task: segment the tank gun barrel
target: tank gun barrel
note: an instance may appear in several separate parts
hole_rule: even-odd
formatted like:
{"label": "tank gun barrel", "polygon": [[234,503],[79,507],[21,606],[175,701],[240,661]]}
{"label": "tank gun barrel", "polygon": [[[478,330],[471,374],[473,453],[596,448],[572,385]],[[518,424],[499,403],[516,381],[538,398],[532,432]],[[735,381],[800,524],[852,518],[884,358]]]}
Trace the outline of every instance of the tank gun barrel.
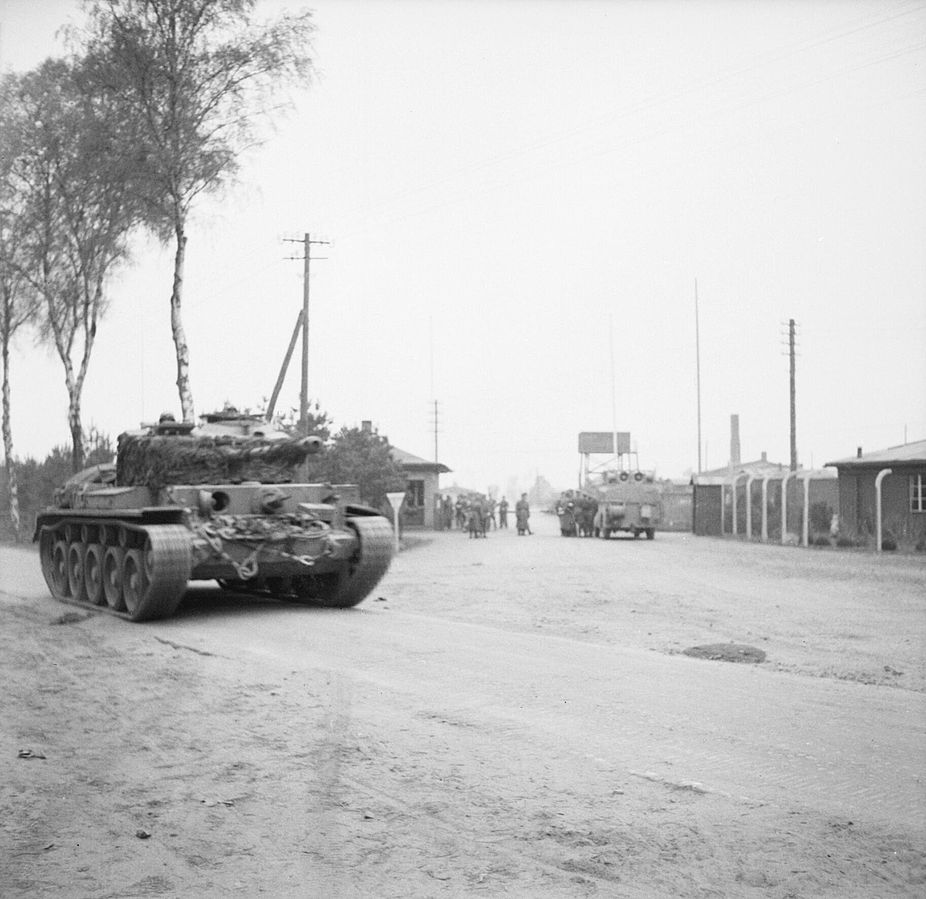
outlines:
{"label": "tank gun barrel", "polygon": [[324,448],[324,442],[321,437],[315,435],[311,435],[300,439],[298,444],[306,449],[308,455],[312,455],[320,453]]}

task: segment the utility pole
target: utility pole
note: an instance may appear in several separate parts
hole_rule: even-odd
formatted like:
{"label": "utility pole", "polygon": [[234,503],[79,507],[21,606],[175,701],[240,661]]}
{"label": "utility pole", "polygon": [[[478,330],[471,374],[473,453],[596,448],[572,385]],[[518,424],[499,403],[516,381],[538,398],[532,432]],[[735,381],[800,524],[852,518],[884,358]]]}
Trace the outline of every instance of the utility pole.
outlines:
{"label": "utility pole", "polygon": [[[312,245],[330,245],[329,241],[311,239],[310,234],[306,232],[302,240],[304,269],[303,276],[302,341],[302,362],[300,400],[299,430],[302,435],[308,436],[308,375],[309,353],[309,318],[311,249]],[[290,242],[300,242],[290,238]],[[320,260],[328,257],[315,257]]]}
{"label": "utility pole", "polygon": [[436,398],[433,402],[433,428],[434,450],[434,462],[438,464],[439,458],[438,452],[439,412],[439,404]]}
{"label": "utility pole", "polygon": [[695,320],[696,342],[696,376],[697,398],[697,421],[698,459],[698,473],[700,474],[702,470],[702,443],[701,420],[701,385],[700,352],[699,325],[698,290],[697,278],[695,281]]}
{"label": "utility pole", "polygon": [[[435,397],[434,376],[434,348],[433,325],[433,317],[429,317],[429,364],[430,386],[430,396]],[[438,400],[435,398],[432,400],[433,406],[433,427],[434,449],[434,460],[435,464],[439,462],[438,447],[438,425],[439,419]]]}
{"label": "utility pole", "polygon": [[796,347],[796,322],[792,317],[788,323],[789,368],[790,372],[790,471],[797,471],[798,467],[796,430]]}

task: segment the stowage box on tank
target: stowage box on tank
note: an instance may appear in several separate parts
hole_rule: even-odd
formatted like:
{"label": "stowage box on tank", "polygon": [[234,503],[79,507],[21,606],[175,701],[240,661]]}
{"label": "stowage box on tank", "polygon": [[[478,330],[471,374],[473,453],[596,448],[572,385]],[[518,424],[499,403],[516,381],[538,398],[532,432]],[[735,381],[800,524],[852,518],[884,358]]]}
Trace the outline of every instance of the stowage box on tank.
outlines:
{"label": "stowage box on tank", "polygon": [[299,465],[323,447],[318,437],[295,438],[272,429],[261,417],[227,411],[205,416],[200,427],[167,419],[136,432],[119,435],[117,464],[98,465],[74,475],[56,493],[54,505],[38,515],[34,538],[39,544],[42,572],[54,597],[93,606],[105,606],[136,622],[173,615],[191,580],[216,580],[224,588],[335,607],[350,607],[362,601],[386,573],[392,558],[393,534],[390,522],[376,511],[344,498],[350,488],[294,482]]}

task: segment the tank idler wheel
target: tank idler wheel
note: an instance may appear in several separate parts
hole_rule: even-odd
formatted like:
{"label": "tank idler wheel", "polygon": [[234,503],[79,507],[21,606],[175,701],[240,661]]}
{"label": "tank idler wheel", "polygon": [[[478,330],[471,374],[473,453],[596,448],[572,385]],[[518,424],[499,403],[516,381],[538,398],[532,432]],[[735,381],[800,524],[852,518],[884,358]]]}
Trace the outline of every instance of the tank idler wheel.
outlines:
{"label": "tank idler wheel", "polygon": [[187,529],[176,524],[147,527],[147,537],[144,550],[131,549],[126,552],[123,568],[123,588],[126,608],[132,621],[141,621],[172,616],[183,596],[192,570],[192,552]]}
{"label": "tank idler wheel", "polygon": [[93,605],[102,605],[106,603],[103,576],[103,547],[97,543],[91,543],[86,546],[84,554],[84,588],[87,599]]}
{"label": "tank idler wheel", "polygon": [[84,545],[78,541],[70,544],[68,548],[67,563],[67,571],[68,587],[71,597],[80,601],[86,601],[87,597],[85,589],[84,566]]}
{"label": "tank idler wheel", "polygon": [[56,598],[61,598],[59,594],[55,576],[54,551],[56,542],[54,533],[50,528],[44,527],[40,531],[39,544],[39,550],[41,571],[51,594]]}
{"label": "tank idler wheel", "polygon": [[71,597],[68,574],[68,544],[63,540],[56,540],[52,550],[52,565],[51,569],[52,581],[52,594],[59,599]]}
{"label": "tank idler wheel", "polygon": [[347,518],[346,525],[357,533],[358,547],[345,570],[325,576],[297,578],[294,583],[299,599],[310,601],[329,608],[347,608],[357,605],[369,594],[387,571],[393,554],[394,536],[392,525],[382,516],[355,516]]}
{"label": "tank idler wheel", "polygon": [[110,608],[116,611],[125,611],[126,607],[123,592],[123,576],[122,571],[125,552],[121,546],[112,546],[107,546],[103,556],[102,576],[105,601]]}

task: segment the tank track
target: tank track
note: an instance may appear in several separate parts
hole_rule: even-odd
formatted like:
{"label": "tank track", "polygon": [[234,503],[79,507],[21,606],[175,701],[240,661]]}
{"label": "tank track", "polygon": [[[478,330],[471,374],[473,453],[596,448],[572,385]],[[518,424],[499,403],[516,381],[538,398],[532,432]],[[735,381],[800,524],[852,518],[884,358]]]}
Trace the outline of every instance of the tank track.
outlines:
{"label": "tank track", "polygon": [[92,521],[64,520],[53,525],[40,527],[39,548],[42,572],[50,591],[56,599],[95,608],[106,607],[112,612],[133,621],[142,621],[168,617],[174,613],[185,592],[192,568],[192,556],[189,531],[180,525],[138,525],[116,520]]}
{"label": "tank track", "polygon": [[388,570],[393,554],[394,532],[388,520],[380,516],[357,516],[346,518],[346,527],[352,529],[358,537],[358,549],[342,570],[318,575],[304,575],[287,578],[267,578],[262,584],[260,590],[254,590],[253,586],[239,582],[219,582],[227,589],[241,589],[268,594],[276,598],[332,608],[348,608],[359,604],[374,588]]}
{"label": "tank track", "polygon": [[327,607],[345,608],[357,605],[371,592],[388,570],[392,557],[395,537],[392,526],[384,517],[349,517],[345,523],[356,532],[359,539],[359,548],[347,569],[339,574],[334,591],[323,591],[313,600]]}

